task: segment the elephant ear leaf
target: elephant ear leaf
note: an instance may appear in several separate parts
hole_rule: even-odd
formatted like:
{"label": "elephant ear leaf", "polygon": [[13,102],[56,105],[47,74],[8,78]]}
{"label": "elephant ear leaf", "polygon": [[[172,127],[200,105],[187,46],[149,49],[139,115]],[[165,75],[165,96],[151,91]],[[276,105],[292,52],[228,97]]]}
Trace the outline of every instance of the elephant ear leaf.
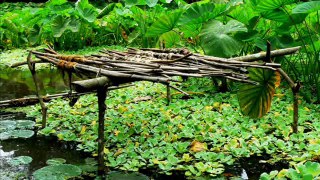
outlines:
{"label": "elephant ear leaf", "polygon": [[241,85],[237,94],[238,96],[240,107],[243,114],[248,116],[252,118],[259,118],[265,115],[269,111],[271,106],[271,102],[275,92],[275,88],[280,85],[280,73],[271,70],[261,69],[249,69],[249,76],[251,80],[258,83],[258,85],[246,84]]}

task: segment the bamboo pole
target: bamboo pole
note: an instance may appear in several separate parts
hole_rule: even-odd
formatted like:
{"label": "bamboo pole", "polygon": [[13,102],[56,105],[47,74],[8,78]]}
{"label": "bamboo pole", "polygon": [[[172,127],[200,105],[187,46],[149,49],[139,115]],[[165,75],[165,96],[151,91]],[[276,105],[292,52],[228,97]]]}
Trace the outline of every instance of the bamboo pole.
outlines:
{"label": "bamboo pole", "polygon": [[45,128],[47,119],[47,109],[48,109],[45,104],[41,95],[40,94],[40,88],[37,83],[38,81],[38,80],[35,69],[35,64],[32,60],[32,54],[33,53],[29,52],[27,59],[29,69],[32,75],[33,80],[35,85],[36,90],[36,94],[40,103],[42,114],[42,128]]}

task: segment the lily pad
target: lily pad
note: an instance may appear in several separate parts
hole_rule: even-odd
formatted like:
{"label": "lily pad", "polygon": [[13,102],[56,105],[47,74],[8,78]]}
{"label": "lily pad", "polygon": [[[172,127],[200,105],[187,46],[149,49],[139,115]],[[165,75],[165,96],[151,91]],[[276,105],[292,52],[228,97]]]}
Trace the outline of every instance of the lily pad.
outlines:
{"label": "lily pad", "polygon": [[10,160],[9,163],[10,165],[14,166],[25,165],[31,163],[33,159],[29,156],[20,156],[16,157]]}
{"label": "lily pad", "polygon": [[58,165],[63,164],[67,161],[65,159],[61,158],[53,158],[46,161],[47,166],[48,165]]}
{"label": "lily pad", "polygon": [[21,129],[33,129],[35,125],[35,122],[30,120],[17,120],[16,123],[16,128]]}
{"label": "lily pad", "polygon": [[68,178],[75,177],[81,175],[81,169],[77,166],[69,164],[61,164],[59,165],[52,165],[44,167],[40,169],[39,169],[33,173],[35,180],[53,180],[51,179],[59,180],[63,180]]}
{"label": "lily pad", "polygon": [[15,138],[29,138],[33,136],[34,135],[34,131],[30,130],[14,130],[12,131],[11,132],[11,136]]}
{"label": "lily pad", "polygon": [[5,140],[10,139],[11,135],[11,133],[9,132],[4,132],[0,133],[0,140]]}
{"label": "lily pad", "polygon": [[16,122],[11,120],[3,120],[5,121],[0,121],[0,132],[4,132],[10,130],[14,130],[16,127]]}

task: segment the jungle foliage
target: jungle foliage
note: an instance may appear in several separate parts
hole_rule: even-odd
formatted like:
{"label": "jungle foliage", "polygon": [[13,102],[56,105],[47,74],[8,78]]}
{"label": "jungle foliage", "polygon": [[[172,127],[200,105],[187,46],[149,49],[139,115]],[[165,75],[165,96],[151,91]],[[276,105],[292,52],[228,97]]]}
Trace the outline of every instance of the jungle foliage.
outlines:
{"label": "jungle foliage", "polygon": [[319,19],[320,1],[301,2],[297,0],[259,0],[201,1],[190,4],[182,0],[126,0],[109,4],[98,3],[99,7],[95,7],[87,0],[79,0],[75,3],[64,0],[51,0],[43,4],[30,3],[26,4],[19,4],[1,3],[0,8],[0,49],[7,49],[45,44],[53,46],[57,49],[77,49],[90,46],[105,45],[114,45],[169,48],[186,46],[196,51],[215,56],[226,57],[251,53],[266,50],[266,41],[270,41],[274,49],[289,47],[300,45],[302,49],[299,54],[286,58],[279,58],[275,60],[281,62],[295,80],[302,81],[305,89],[302,94],[308,102],[320,102],[320,73],[320,60],[319,56],[320,50],[320,41],[319,37],[320,27]]}

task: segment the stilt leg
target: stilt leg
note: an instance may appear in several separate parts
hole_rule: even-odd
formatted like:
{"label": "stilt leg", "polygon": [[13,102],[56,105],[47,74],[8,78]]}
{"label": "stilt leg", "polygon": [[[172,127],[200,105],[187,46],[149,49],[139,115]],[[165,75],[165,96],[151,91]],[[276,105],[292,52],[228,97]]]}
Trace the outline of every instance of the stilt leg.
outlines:
{"label": "stilt leg", "polygon": [[33,79],[36,89],[36,94],[39,100],[41,108],[42,114],[42,128],[45,128],[47,119],[47,108],[45,104],[41,95],[40,94],[40,88],[37,83],[38,81],[38,80],[35,69],[35,63],[31,60],[32,53],[30,52],[27,58],[27,61],[29,69],[32,75]]}

